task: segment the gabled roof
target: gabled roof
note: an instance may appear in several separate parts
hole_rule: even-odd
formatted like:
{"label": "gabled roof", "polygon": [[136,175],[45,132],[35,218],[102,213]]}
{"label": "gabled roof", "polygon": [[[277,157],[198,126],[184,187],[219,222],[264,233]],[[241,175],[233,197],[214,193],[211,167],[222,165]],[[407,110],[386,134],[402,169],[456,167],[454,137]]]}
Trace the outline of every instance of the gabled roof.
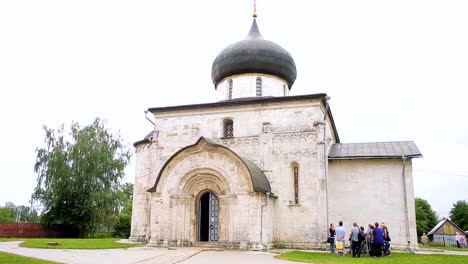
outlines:
{"label": "gabled roof", "polygon": [[433,235],[439,228],[443,226],[444,223],[448,221],[450,223],[454,226],[462,233],[465,231],[463,230],[454,223],[449,219],[447,218],[445,218],[437,224],[427,235]]}
{"label": "gabled roof", "polygon": [[403,156],[411,158],[417,158],[422,157],[422,155],[415,143],[412,141],[396,141],[392,142],[381,142],[359,143],[341,143],[333,144],[331,148],[330,152],[328,156],[330,160],[343,159],[365,159],[388,158],[400,158]]}

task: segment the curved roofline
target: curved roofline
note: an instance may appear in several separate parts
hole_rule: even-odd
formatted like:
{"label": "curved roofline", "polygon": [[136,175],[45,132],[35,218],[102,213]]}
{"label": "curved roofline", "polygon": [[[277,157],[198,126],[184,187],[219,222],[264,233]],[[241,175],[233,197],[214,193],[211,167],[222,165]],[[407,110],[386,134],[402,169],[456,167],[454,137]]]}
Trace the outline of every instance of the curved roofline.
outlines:
{"label": "curved roofline", "polygon": [[247,159],[241,157],[236,153],[230,149],[222,145],[217,144],[201,136],[195,143],[182,148],[173,154],[164,164],[159,172],[154,185],[149,190],[148,188],[147,192],[155,192],[161,176],[170,162],[179,154],[184,151],[195,146],[199,145],[201,141],[205,141],[209,145],[222,148],[226,150],[231,153],[241,161],[249,172],[253,188],[253,191],[267,193],[265,192],[271,193],[271,187],[269,182],[264,173],[254,163]]}
{"label": "curved roofline", "polygon": [[231,44],[224,48],[216,57],[213,61],[211,75],[213,83],[216,89],[219,82],[229,76],[247,73],[257,73],[270,74],[285,79],[290,89],[293,85],[297,77],[297,73],[296,64],[291,54],[285,49],[278,44],[272,41],[263,39],[261,35],[255,18],[254,17],[251,28],[248,34],[244,39]]}
{"label": "curved roofline", "polygon": [[137,141],[133,143],[133,146],[136,147],[141,144],[148,143],[150,143],[154,132],[156,131],[153,130],[149,132],[144,138],[144,139]]}

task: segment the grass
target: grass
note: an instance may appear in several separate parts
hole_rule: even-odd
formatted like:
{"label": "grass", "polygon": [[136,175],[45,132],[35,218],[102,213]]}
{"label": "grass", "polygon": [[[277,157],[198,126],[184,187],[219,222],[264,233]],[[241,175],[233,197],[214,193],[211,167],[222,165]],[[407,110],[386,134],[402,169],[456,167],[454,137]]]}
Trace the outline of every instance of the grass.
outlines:
{"label": "grass", "polygon": [[415,264],[438,263],[463,264],[468,263],[468,256],[442,255],[437,254],[433,255],[422,255],[406,253],[392,253],[392,256],[377,258],[369,257],[353,258],[350,256],[341,257],[335,254],[325,253],[304,252],[298,251],[293,251],[277,256],[278,259],[318,264],[326,263],[333,264],[347,263],[380,264]]}
{"label": "grass", "polygon": [[434,249],[448,251],[468,251],[468,248],[449,247],[439,246],[434,246],[430,245],[429,247],[425,247],[421,245],[419,245],[419,249]]}
{"label": "grass", "polygon": [[[70,239],[48,238],[0,238],[0,242],[13,241],[26,241],[20,244],[21,247],[36,248],[63,249],[105,249],[126,248],[140,246],[140,244],[133,244],[121,243],[115,242],[121,239],[113,238],[84,239]],[[46,244],[49,242],[57,242],[60,244],[57,246],[51,246]]]}
{"label": "grass", "polygon": [[6,263],[25,264],[51,264],[58,263],[60,262],[55,262],[37,259],[35,258],[25,257],[13,254],[8,253],[0,252],[0,263]]}

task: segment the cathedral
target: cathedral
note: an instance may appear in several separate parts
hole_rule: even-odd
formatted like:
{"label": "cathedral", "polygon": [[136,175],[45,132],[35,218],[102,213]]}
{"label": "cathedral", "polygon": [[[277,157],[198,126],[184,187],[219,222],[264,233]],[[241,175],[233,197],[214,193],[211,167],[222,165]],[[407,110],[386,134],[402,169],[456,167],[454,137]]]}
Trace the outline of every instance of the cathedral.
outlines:
{"label": "cathedral", "polygon": [[252,25],[246,38],[224,48],[214,60],[211,74],[218,102],[149,108],[147,113],[154,115],[154,129],[143,139],[134,143],[136,155],[135,183],[130,241],[144,242],[157,247],[208,246],[248,250],[263,250],[273,248],[316,248],[326,246],[329,224],[343,221],[349,235],[353,221],[365,226],[372,222],[385,222],[391,235],[393,248],[417,249],[417,241],[412,173],[412,158],[423,157],[413,141],[402,141],[362,143],[341,143],[328,101],[329,97],[324,93],[290,96],[297,74],[295,62],[290,53],[277,44],[262,37],[254,14]]}

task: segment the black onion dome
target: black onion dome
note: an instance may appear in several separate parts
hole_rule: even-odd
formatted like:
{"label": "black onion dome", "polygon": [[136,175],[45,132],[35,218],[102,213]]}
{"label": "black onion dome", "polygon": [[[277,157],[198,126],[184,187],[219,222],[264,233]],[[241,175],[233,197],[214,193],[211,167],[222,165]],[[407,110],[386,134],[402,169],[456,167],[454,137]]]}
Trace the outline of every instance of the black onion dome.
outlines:
{"label": "black onion dome", "polygon": [[234,75],[248,73],[259,73],[268,74],[279,77],[287,81],[289,88],[293,85],[297,75],[295,62],[289,52],[277,44],[271,41],[264,40],[260,33],[255,18],[249,33],[245,39],[230,45],[220,52],[214,61],[212,67],[212,79],[215,86],[224,78]]}

